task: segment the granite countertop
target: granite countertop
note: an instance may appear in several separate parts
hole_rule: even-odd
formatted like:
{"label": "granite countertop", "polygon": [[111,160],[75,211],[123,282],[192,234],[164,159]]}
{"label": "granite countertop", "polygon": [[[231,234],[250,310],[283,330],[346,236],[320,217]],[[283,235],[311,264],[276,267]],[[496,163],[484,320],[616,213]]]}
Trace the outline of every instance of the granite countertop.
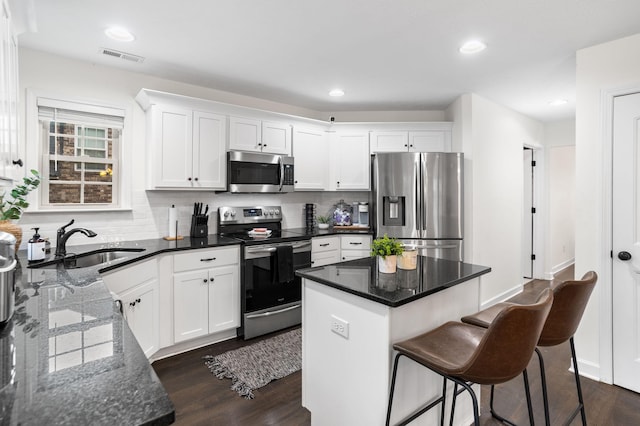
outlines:
{"label": "granite countertop", "polygon": [[[115,303],[110,292],[100,279],[100,273],[165,252],[238,244],[239,241],[210,234],[209,238],[166,241],[161,239],[119,243],[121,247],[146,249],[108,264],[76,269],[32,269],[26,267],[26,251],[18,252],[19,265],[16,271],[16,302],[14,316],[0,330],[0,424],[6,425],[74,424],[111,425],[171,424],[175,418],[174,408],[167,394]],[[70,247],[68,251],[85,252],[102,248],[99,244]]]}
{"label": "granite countertop", "polygon": [[490,272],[492,268],[462,262],[418,256],[416,270],[397,269],[397,273],[387,274],[378,272],[377,258],[373,257],[348,261],[326,266],[303,269],[296,271],[296,275],[392,307],[397,307],[445,289],[462,283]]}

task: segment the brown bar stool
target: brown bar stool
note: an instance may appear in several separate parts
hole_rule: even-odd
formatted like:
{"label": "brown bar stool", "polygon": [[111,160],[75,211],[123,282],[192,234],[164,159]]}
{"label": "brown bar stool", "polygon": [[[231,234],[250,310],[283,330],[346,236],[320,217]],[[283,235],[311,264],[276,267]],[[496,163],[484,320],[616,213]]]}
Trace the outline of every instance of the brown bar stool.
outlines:
{"label": "brown bar stool", "polygon": [[[538,356],[541,374],[541,379],[545,419],[545,425],[550,426],[550,418],[546,380],[543,357],[538,347],[556,346],[569,340],[579,404],[565,424],[570,424],[580,411],[583,425],[587,425],[573,337],[576,331],[590,296],[597,280],[597,274],[591,270],[585,274],[581,280],[567,280],[552,288],[554,295],[554,301],[535,349]],[[473,315],[461,318],[462,322],[482,327],[489,327],[493,320],[505,306],[513,306],[513,303],[502,302]],[[493,405],[494,385],[491,389],[490,407],[492,416],[506,423],[511,423],[495,412]]]}
{"label": "brown bar stool", "polygon": [[[444,422],[446,383],[447,378],[455,383],[451,416],[452,424],[455,408],[455,401],[458,394],[466,390],[470,393],[473,402],[474,424],[479,426],[479,414],[477,398],[470,384],[497,384],[505,382],[517,376],[524,371],[533,353],[553,300],[553,293],[547,288],[533,305],[509,305],[499,312],[492,324],[487,329],[458,322],[448,322],[431,331],[392,345],[397,352],[394,363],[386,422],[389,426],[399,358],[404,356],[443,376],[443,391],[442,396],[422,407],[398,424],[405,425],[435,406],[442,403],[441,426]],[[461,391],[456,390],[458,385],[462,386]]]}

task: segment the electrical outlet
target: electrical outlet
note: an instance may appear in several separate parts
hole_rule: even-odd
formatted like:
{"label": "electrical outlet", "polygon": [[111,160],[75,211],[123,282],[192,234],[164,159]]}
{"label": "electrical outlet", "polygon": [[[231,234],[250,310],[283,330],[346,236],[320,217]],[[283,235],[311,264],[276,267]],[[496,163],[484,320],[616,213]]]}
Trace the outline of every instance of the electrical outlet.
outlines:
{"label": "electrical outlet", "polygon": [[349,338],[349,324],[348,322],[337,317],[335,315],[331,315],[331,329],[334,333],[338,334],[347,339]]}

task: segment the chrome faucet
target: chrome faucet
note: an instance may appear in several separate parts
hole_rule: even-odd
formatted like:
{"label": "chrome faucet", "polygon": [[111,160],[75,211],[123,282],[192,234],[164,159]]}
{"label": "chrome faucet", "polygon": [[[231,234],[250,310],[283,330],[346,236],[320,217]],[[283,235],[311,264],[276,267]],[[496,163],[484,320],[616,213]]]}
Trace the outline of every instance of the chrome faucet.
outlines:
{"label": "chrome faucet", "polygon": [[89,229],[81,228],[74,228],[67,232],[66,228],[74,223],[74,218],[69,223],[61,227],[57,231],[57,237],[56,246],[55,257],[66,257],[66,243],[70,236],[74,234],[79,232],[91,238],[97,236],[97,234]]}

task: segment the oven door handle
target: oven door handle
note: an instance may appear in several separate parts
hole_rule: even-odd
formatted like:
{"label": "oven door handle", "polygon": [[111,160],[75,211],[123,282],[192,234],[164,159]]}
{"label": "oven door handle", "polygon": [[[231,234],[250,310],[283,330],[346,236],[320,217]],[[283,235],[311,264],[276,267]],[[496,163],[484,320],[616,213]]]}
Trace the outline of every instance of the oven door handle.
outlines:
{"label": "oven door handle", "polygon": [[275,311],[270,311],[258,314],[256,314],[246,315],[245,319],[252,319],[270,316],[273,315],[282,313],[296,309],[300,308],[302,304],[299,304],[292,306],[282,309]]}
{"label": "oven door handle", "polygon": [[[271,247],[263,248],[257,247],[259,248],[247,248],[247,253],[253,254],[262,253],[273,253],[276,251],[276,247]],[[309,246],[311,245],[311,242],[302,242],[304,243],[297,244],[293,244],[291,245],[293,249],[297,249]]]}

